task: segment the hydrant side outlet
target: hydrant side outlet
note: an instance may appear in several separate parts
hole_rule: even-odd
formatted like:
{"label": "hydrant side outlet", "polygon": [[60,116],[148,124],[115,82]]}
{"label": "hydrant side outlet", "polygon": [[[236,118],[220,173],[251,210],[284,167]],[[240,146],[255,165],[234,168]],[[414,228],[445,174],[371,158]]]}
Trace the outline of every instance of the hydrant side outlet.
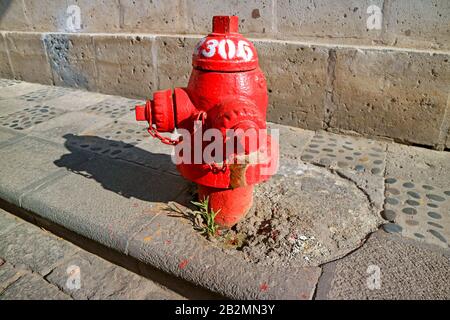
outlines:
{"label": "hydrant side outlet", "polygon": [[[155,92],[152,99],[143,106],[136,106],[136,120],[149,122],[149,133],[163,142],[184,150],[189,150],[191,155],[199,147],[203,153],[209,147],[203,141],[199,144],[195,138],[198,133],[204,134],[213,129],[219,132],[224,153],[219,160],[211,161],[203,158],[199,161],[187,161],[182,154],[177,154],[177,168],[183,177],[198,184],[200,201],[208,197],[210,208],[218,212],[215,221],[222,226],[231,227],[244,217],[252,205],[254,185],[266,180],[275,173],[278,166],[278,144],[266,131],[266,116],[268,101],[266,79],[259,67],[257,53],[254,45],[238,33],[238,16],[214,16],[213,21],[213,31],[199,42],[194,49],[192,60],[193,69],[187,87],[164,90]],[[172,132],[175,128],[187,130],[191,139],[172,140],[161,136],[158,132]],[[240,153],[237,147],[228,150],[228,144],[235,140],[243,147]],[[230,132],[234,133],[245,132],[244,136],[229,136]],[[202,129],[195,126],[199,121]],[[251,136],[248,132],[257,134]],[[195,156],[188,159],[195,160]]]}

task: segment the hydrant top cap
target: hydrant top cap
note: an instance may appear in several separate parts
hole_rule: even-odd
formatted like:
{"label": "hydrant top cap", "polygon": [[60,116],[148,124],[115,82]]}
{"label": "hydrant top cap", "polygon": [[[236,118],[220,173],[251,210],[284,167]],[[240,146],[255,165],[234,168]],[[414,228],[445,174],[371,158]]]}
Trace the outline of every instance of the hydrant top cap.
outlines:
{"label": "hydrant top cap", "polygon": [[226,72],[235,72],[252,70],[258,67],[258,58],[256,50],[253,44],[238,33],[239,18],[236,16],[214,16],[212,20],[213,24],[212,33],[200,40],[194,50],[192,64],[194,68],[211,71]]}
{"label": "hydrant top cap", "polygon": [[239,20],[238,16],[214,16],[213,19],[212,24],[213,22],[213,27],[212,32],[215,33],[238,33],[239,29]]}

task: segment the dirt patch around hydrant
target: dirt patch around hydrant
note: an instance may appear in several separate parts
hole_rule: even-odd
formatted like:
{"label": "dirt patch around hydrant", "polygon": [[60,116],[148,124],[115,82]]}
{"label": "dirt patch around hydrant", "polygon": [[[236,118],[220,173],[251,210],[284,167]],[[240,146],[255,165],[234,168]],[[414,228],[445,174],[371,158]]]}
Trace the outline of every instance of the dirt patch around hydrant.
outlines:
{"label": "dirt patch around hydrant", "polygon": [[378,213],[371,207],[369,199],[353,182],[331,172],[325,168],[319,167],[296,160],[284,159],[276,175],[272,177],[269,181],[256,186],[253,207],[244,220],[237,224],[235,228],[222,236],[219,241],[225,249],[237,249],[251,262],[271,265],[278,264],[294,264],[298,266],[316,266],[343,256],[360,246],[368,234],[376,230],[382,221]]}

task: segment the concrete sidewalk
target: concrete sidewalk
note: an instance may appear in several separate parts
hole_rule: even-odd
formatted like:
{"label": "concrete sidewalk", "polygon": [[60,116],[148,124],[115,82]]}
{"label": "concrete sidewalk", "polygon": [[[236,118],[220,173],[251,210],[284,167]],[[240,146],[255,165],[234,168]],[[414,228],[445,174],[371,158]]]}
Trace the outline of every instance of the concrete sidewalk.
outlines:
{"label": "concrete sidewalk", "polygon": [[[245,239],[238,246],[222,241],[210,242],[197,232],[190,221],[170,210],[174,206],[184,213],[192,199],[193,186],[179,175],[170,159],[171,148],[151,139],[144,126],[133,120],[133,108],[138,101],[120,97],[8,80],[0,80],[0,198],[35,215],[122,254],[226,297],[238,299],[393,298],[450,299],[450,248],[450,153],[402,145],[387,141],[374,140],[325,132],[315,132],[273,124],[269,126],[280,130],[281,164],[278,174],[268,182],[257,187],[254,210],[228,236]],[[373,288],[367,282],[379,275]]]}

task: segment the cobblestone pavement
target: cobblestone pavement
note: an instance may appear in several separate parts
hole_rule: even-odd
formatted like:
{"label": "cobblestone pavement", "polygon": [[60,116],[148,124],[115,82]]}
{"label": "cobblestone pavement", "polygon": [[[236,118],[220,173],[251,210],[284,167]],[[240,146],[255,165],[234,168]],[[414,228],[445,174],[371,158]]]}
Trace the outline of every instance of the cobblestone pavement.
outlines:
{"label": "cobblestone pavement", "polygon": [[113,264],[70,243],[46,231],[20,219],[0,209],[0,300],[31,300],[35,299],[44,300],[93,299],[184,299],[184,297],[156,283]]}
{"label": "cobblestone pavement", "polygon": [[[227,297],[239,299],[341,299],[352,298],[365,299],[392,298],[449,299],[450,203],[450,153],[398,144],[391,141],[322,131],[316,132],[269,123],[271,129],[279,129],[281,162],[279,174],[254,193],[262,216],[250,215],[244,230],[255,235],[242,250],[228,250],[208,241],[192,228],[191,221],[167,213],[168,202],[184,208],[191,198],[192,185],[181,177],[170,159],[171,148],[149,138],[143,124],[134,121],[132,110],[137,100],[95,93],[2,79],[0,86],[0,198],[73,232],[170,274]],[[40,283],[48,287],[48,297],[75,298],[159,298],[176,298],[175,294],[153,283],[134,280],[137,276],[110,264],[103,268],[103,260],[75,249],[50,236],[42,248],[33,239],[41,232],[23,223],[12,227],[11,217],[0,221],[0,256],[3,262],[0,271],[1,298],[18,297],[26,290],[33,298],[33,286]],[[67,284],[69,264],[80,267],[82,289],[69,292]],[[283,238],[272,239],[275,224],[289,226],[291,233],[276,233]],[[83,270],[99,270],[99,280],[106,284],[112,277],[114,285],[98,285],[93,277],[96,273]],[[263,250],[258,253],[247,245],[264,240]],[[270,244],[284,248],[273,253]],[[265,208],[266,193],[273,195]],[[266,213],[273,225],[267,225]],[[289,186],[289,192],[283,191],[283,186]]]}

